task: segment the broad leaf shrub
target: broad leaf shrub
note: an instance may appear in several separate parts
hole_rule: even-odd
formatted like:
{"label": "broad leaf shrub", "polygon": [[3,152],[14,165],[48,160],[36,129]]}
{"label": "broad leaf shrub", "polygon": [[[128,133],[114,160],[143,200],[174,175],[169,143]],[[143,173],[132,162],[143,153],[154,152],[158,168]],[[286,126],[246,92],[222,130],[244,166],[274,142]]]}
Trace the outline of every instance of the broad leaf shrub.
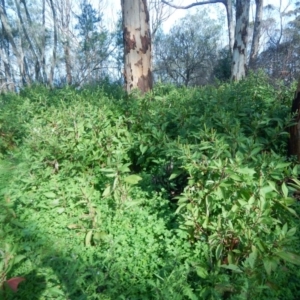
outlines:
{"label": "broad leaf shrub", "polygon": [[25,90],[19,95],[3,95],[0,116],[2,134],[12,135],[1,144],[0,181],[1,263],[0,278],[25,278],[15,293],[1,294],[7,299],[51,299],[298,299],[300,294],[298,213],[299,168],[294,159],[286,157],[287,127],[292,121],[289,113],[293,91],[271,87],[262,75],[254,75],[238,83],[191,89],[160,85],[151,93],[141,97],[137,94],[127,96],[114,85],[107,84],[78,91],[71,88],[52,90],[39,86]]}

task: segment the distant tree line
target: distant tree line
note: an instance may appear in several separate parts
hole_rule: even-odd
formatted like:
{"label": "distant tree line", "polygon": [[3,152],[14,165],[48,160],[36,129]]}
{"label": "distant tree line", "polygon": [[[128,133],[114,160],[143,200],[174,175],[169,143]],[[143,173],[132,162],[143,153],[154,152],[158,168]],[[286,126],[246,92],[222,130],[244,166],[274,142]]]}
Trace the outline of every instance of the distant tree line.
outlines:
{"label": "distant tree line", "polygon": [[[128,92],[135,88],[144,92],[150,89],[155,81],[168,82],[178,85],[193,86],[212,83],[216,80],[240,80],[251,70],[263,69],[273,80],[280,79],[288,83],[299,77],[298,59],[300,46],[300,5],[296,0],[285,6],[282,0],[274,1],[273,5],[264,5],[264,0],[211,0],[192,2],[184,6],[177,5],[176,1],[152,0],[121,0],[122,13],[113,30],[107,28],[103,16],[106,12],[105,0],[99,0],[97,8],[94,2],[69,0],[0,0],[0,88],[2,92],[15,91],[26,85],[39,83],[51,86],[73,85],[80,87],[87,84],[96,84],[104,79],[108,79],[124,83]],[[168,32],[163,32],[163,25],[175,9],[188,9],[187,15],[176,22]],[[223,15],[213,16],[211,9],[216,5],[224,5]],[[228,24],[224,33],[225,18]]]}

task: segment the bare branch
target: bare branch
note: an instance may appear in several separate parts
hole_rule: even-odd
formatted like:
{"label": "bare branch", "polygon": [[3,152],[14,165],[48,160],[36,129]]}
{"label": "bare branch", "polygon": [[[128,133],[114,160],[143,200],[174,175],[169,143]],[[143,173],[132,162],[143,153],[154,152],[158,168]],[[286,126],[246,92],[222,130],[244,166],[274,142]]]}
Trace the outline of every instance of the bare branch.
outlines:
{"label": "bare branch", "polygon": [[175,5],[164,0],[162,0],[162,4],[163,3],[170,6],[171,7],[177,9],[187,9],[191,8],[195,6],[198,6],[208,4],[212,4],[221,3],[225,5],[227,0],[209,0],[201,2],[196,2],[186,6]]}

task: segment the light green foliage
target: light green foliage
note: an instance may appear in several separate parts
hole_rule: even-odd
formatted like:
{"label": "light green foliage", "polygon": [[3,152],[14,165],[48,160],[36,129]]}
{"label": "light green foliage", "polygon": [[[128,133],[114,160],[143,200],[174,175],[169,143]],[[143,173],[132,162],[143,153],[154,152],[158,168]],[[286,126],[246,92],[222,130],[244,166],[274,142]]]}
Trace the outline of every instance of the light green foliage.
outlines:
{"label": "light green foliage", "polygon": [[52,91],[39,87],[23,91],[20,96],[12,95],[1,99],[1,134],[13,136],[13,148],[7,143],[1,144],[0,181],[0,256],[0,278],[25,277],[16,294],[5,294],[7,299],[53,299],[294,299],[299,298],[300,276],[298,271],[299,259],[298,206],[295,199],[300,186],[298,165],[291,159],[287,159],[285,151],[287,138],[285,128],[290,122],[288,114],[292,92],[271,88],[262,76],[251,76],[248,80],[237,83],[194,89],[176,89],[170,86],[157,86],[153,92],[139,99],[137,95],[126,96],[112,85],[76,91],[70,88]]}

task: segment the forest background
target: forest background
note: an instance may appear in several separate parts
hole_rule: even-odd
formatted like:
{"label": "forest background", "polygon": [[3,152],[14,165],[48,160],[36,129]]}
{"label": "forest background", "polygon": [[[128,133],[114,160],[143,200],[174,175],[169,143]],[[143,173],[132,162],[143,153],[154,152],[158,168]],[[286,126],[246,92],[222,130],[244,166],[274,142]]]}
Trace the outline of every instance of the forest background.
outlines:
{"label": "forest background", "polygon": [[[77,87],[98,82],[104,79],[123,82],[123,45],[121,15],[119,10],[120,2],[103,1],[91,2],[85,0],[80,2],[71,0],[63,1],[54,0],[28,1],[3,1],[1,5],[2,31],[0,59],[0,90],[19,90],[22,86],[38,82],[52,86],[62,86],[66,84],[73,84]],[[175,10],[158,0],[153,0],[148,3],[151,20],[153,68],[155,81],[174,83],[178,85],[194,86],[212,83],[217,79],[224,80],[229,78],[231,58],[228,43],[225,7],[220,3],[194,7],[188,10]],[[255,64],[250,67],[254,70],[261,68],[271,77],[285,80],[290,83],[297,78],[298,72],[297,60],[299,39],[297,34],[299,27],[297,1],[278,0],[264,3],[262,27],[260,34],[259,55]],[[248,55],[250,50],[255,13],[255,1],[251,1],[250,18],[248,33]]]}

